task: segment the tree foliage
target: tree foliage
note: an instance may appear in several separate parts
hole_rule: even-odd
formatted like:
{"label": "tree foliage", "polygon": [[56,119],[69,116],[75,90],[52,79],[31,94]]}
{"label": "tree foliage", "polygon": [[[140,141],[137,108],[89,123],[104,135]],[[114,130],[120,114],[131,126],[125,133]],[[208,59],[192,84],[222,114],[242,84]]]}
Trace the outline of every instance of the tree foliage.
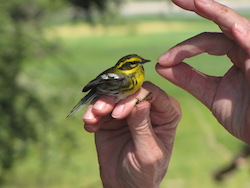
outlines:
{"label": "tree foliage", "polygon": [[[95,22],[94,21],[93,17],[94,17],[96,11],[100,13],[101,17],[103,18],[105,17],[105,13],[109,13],[114,12],[115,8],[109,5],[111,5],[111,4],[117,7],[118,6],[120,5],[122,1],[120,0],[66,0],[72,5],[76,8],[76,12],[79,11],[84,12],[86,16],[87,21],[91,23]],[[114,18],[113,16],[109,18],[111,19]],[[112,9],[114,10],[111,10]]]}
{"label": "tree foliage", "polygon": [[21,81],[20,78],[25,62],[33,56],[37,55],[37,52],[43,48],[43,47],[38,44],[42,37],[41,26],[41,22],[44,12],[44,7],[42,3],[38,1],[26,0],[21,1],[17,0],[1,1],[0,12],[0,45],[0,86],[1,90],[0,95],[0,117],[1,121],[0,132],[0,149],[1,153],[0,158],[0,182],[3,181],[2,176],[6,170],[10,169],[15,159],[23,155],[25,152],[26,147],[25,142],[32,140],[36,140],[36,128],[32,114],[36,113],[43,117],[47,116],[46,111],[41,103],[31,88],[26,87]]}

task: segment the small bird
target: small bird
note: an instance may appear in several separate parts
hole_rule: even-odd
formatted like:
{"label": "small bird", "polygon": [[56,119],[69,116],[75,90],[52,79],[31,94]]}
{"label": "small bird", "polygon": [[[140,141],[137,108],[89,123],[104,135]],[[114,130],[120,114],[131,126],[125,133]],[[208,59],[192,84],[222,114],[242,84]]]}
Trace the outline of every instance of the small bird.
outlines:
{"label": "small bird", "polygon": [[101,95],[115,96],[118,101],[136,92],[142,85],[144,81],[144,71],[143,64],[151,61],[145,59],[135,54],[131,54],[121,58],[116,64],[116,65],[106,70],[99,75],[94,79],[87,84],[82,90],[83,93],[89,91],[89,93],[81,99],[71,111],[67,117],[71,116],[95,98]]}

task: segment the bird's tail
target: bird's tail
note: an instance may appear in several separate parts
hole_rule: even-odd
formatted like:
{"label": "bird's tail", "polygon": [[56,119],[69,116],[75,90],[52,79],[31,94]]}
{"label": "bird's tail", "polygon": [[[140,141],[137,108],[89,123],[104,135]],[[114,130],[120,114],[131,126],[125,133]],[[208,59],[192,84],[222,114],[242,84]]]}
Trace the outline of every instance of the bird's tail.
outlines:
{"label": "bird's tail", "polygon": [[95,90],[93,88],[91,91],[78,102],[68,115],[67,118],[71,116],[78,111],[83,107],[89,102],[93,100],[97,95]]}

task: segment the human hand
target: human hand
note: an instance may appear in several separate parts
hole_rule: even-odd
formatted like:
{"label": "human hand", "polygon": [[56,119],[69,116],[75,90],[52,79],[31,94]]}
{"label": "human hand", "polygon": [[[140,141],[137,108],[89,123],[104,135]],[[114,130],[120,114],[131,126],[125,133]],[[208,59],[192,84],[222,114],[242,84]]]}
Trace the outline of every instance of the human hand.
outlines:
{"label": "human hand", "polygon": [[[104,187],[117,187],[121,188],[126,187],[142,187],[147,188],[158,187],[164,176],[168,167],[173,145],[176,128],[181,116],[181,111],[178,102],[156,86],[149,82],[145,82],[140,90],[132,96],[125,99],[116,104],[112,98],[108,97],[100,97],[97,102],[89,106],[83,118],[85,125],[85,129],[90,132],[95,132],[95,138],[102,181]],[[152,99],[148,101],[144,101],[136,104],[137,99],[143,99],[152,91]]]}
{"label": "human hand", "polygon": [[[170,81],[189,92],[202,102],[209,108],[220,123],[232,134],[246,143],[250,144],[250,20],[240,15],[231,9],[212,0],[172,0],[174,3],[183,8],[194,12],[216,23],[221,29],[223,33],[202,33],[177,45],[159,57],[157,68],[158,73]],[[202,53],[206,53],[217,56],[227,55],[233,65],[223,77],[215,77],[206,75],[196,70],[183,62],[183,60],[197,55]]]}

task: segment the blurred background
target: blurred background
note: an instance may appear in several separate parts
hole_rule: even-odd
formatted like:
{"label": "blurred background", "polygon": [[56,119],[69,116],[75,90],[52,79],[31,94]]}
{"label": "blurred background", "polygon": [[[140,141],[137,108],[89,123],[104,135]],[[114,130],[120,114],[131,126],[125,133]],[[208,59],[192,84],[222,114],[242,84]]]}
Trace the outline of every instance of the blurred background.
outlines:
{"label": "blurred background", "polygon": [[[250,187],[249,161],[247,158],[249,154],[249,148],[228,134],[217,122],[210,112],[189,94],[160,77],[155,71],[154,67],[158,57],[172,46],[188,38],[205,31],[220,31],[214,24],[191,13],[182,10],[167,0],[63,0],[2,0],[0,6],[0,123],[0,187],[26,187],[81,187],[92,188],[101,187],[99,172],[94,142],[94,135],[84,131],[81,117],[84,110],[69,119],[65,119],[71,109],[82,96],[81,90],[83,86],[105,69],[114,65],[122,56],[132,53],[136,53],[147,59],[151,59],[152,63],[145,65],[146,73],[146,79],[158,85],[171,95],[178,99],[182,105],[183,115],[177,133],[174,150],[169,169],[161,187],[188,188],[212,188],[216,187],[235,188],[245,188]],[[224,57],[212,57],[205,54],[186,61],[199,70],[210,75],[223,76],[232,64]],[[225,0],[218,1],[235,9],[245,16],[250,18],[250,7],[249,0]]]}

